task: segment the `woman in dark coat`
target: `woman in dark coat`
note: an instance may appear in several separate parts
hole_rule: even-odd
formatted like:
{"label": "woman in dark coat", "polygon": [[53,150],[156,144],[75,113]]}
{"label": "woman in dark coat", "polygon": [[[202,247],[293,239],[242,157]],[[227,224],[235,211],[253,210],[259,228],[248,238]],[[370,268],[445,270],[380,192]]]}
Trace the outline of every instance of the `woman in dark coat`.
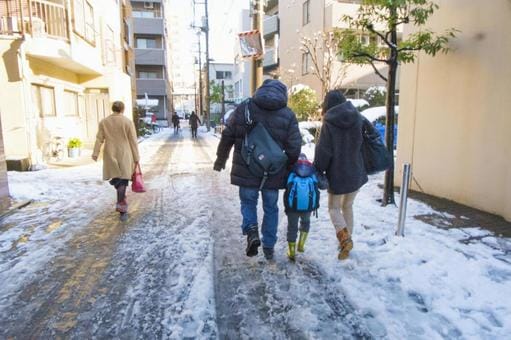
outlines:
{"label": "woman in dark coat", "polygon": [[353,203],[358,191],[368,180],[361,151],[363,139],[362,134],[364,128],[370,135],[379,133],[372,126],[343,95],[339,90],[333,90],[327,93],[323,103],[323,123],[318,144],[316,146],[314,165],[320,173],[326,173],[329,183],[328,208],[331,221],[335,228],[340,249],[338,259],[345,259],[349,257],[349,253],[354,246],[351,237],[353,230]]}

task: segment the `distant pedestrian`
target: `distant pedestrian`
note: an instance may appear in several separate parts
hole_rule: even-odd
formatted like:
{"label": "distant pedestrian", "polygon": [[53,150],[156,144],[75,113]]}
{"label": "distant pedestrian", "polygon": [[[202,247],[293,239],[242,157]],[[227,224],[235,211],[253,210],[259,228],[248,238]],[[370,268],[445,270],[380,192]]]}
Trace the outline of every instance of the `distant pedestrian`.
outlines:
{"label": "distant pedestrian", "polygon": [[126,190],[135,168],[140,159],[139,155],[137,139],[135,127],[132,121],[123,116],[125,105],[120,101],[115,101],[112,106],[113,113],[101,121],[98,128],[92,159],[97,162],[101,147],[104,142],[103,155],[103,180],[109,180],[110,184],[114,186],[117,192],[117,200],[116,209],[120,214],[122,219],[127,218],[128,205],[126,199]]}
{"label": "distant pedestrian", "polygon": [[189,119],[189,123],[191,130],[192,134],[192,138],[197,138],[197,135],[198,125],[202,125],[201,121],[194,111],[192,111],[192,112]]}
{"label": "distant pedestrian", "polygon": [[151,116],[151,126],[153,130],[153,132],[155,132],[155,128],[157,124],[157,118],[155,113],[154,112]]}
{"label": "distant pedestrian", "polygon": [[[264,184],[261,178],[254,175],[242,157],[242,145],[247,132],[246,107],[250,113],[251,120],[256,123],[261,123],[273,138],[282,148],[288,158],[288,166],[293,165],[297,160],[300,153],[301,143],[301,138],[295,114],[287,106],[287,87],[278,80],[266,80],[257,90],[252,99],[239,105],[227,122],[217,149],[217,158],[214,164],[214,170],[219,171],[224,169],[232,147],[234,147],[231,175],[231,184],[238,186],[241,206],[242,222],[241,227],[243,234],[247,236],[246,256],[254,256],[258,254],[258,248],[261,244],[258,227],[257,208],[260,190],[262,196],[264,215],[261,228],[263,251],[266,259],[272,259],[277,238],[279,189],[284,189],[288,171],[286,167],[282,168],[277,174],[268,177]],[[260,189],[261,183],[264,186]]]}
{"label": "distant pedestrian", "polygon": [[174,129],[174,134],[178,134],[179,133],[180,123],[180,119],[176,112],[174,112],[172,116],[172,122]]}
{"label": "distant pedestrian", "polygon": [[352,236],[354,223],[353,210],[353,204],[358,191],[368,180],[362,156],[363,128],[367,129],[369,134],[378,136],[378,132],[372,126],[343,95],[340,90],[333,90],[327,93],[322,106],[323,123],[315,154],[314,164],[319,173],[325,172],[329,183],[328,196],[328,209],[331,221],[336,231],[336,236],[339,243],[339,249],[338,258],[342,260],[348,258],[353,246]]}

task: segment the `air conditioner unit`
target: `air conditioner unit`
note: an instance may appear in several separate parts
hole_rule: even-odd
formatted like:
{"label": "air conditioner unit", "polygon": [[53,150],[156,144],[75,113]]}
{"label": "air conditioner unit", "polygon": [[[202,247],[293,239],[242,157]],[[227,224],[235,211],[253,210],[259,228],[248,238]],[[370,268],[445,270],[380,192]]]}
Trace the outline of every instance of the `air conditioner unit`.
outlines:
{"label": "air conditioner unit", "polygon": [[144,2],[144,8],[147,9],[153,9],[154,7],[154,3],[152,2]]}

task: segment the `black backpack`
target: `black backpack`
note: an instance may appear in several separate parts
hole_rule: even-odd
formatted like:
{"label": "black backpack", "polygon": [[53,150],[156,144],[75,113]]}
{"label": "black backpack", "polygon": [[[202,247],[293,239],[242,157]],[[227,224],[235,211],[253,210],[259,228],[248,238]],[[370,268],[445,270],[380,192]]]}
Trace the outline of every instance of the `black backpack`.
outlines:
{"label": "black backpack", "polygon": [[281,171],[288,164],[288,158],[281,146],[276,142],[262,123],[252,121],[250,116],[249,105],[250,101],[247,101],[245,107],[245,118],[246,132],[241,151],[241,155],[251,173],[256,177],[261,178],[261,184],[259,188],[261,190],[269,176],[274,175]]}

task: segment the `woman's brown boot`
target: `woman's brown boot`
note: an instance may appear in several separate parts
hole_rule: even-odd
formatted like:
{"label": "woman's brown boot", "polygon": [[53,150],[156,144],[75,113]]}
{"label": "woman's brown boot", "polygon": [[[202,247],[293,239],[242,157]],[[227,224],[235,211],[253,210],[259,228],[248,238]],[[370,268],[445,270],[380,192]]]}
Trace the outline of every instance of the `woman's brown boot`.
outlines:
{"label": "woman's brown boot", "polygon": [[349,257],[349,253],[353,248],[353,242],[351,238],[351,236],[347,228],[343,228],[336,233],[337,238],[339,242],[339,246],[340,250],[339,249],[338,259],[341,260],[347,259]]}

